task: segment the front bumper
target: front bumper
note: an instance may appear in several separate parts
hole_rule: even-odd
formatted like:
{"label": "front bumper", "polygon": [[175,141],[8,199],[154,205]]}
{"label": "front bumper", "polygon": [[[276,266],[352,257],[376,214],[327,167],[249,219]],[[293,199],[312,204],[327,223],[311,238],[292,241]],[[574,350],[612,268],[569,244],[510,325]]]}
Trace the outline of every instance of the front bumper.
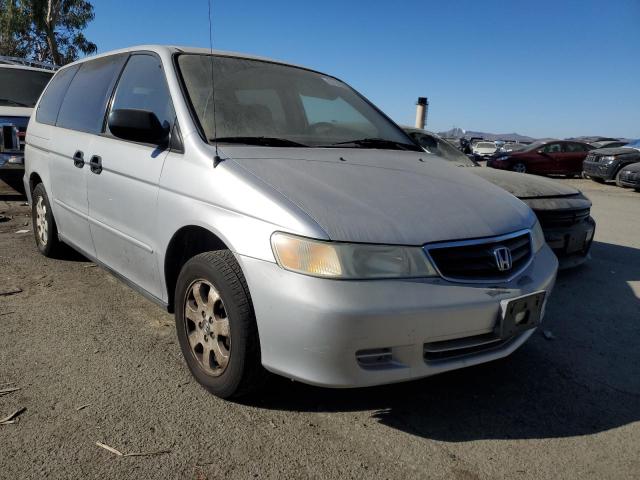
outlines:
{"label": "front bumper", "polygon": [[556,255],[559,261],[559,268],[562,269],[572,268],[582,264],[590,258],[589,254],[593,239],[596,225],[594,219],[590,216],[582,222],[566,227],[555,227],[551,228],[542,226],[546,242]]}
{"label": "front bumper", "polygon": [[[525,342],[534,331],[529,330],[503,341],[483,344],[484,340],[493,334],[498,320],[501,301],[541,290],[550,292],[555,282],[557,259],[548,246],[543,246],[527,269],[510,282],[484,285],[447,282],[441,278],[356,281],[339,281],[315,278],[286,271],[273,263],[237,255],[250,289],[257,319],[261,343],[262,364],[270,371],[310,384],[332,387],[358,387],[406,381],[485,362],[507,356]],[[427,350],[451,344],[463,354],[444,354],[434,358]],[[386,359],[382,362],[365,363],[355,355],[363,352]]]}
{"label": "front bumper", "polygon": [[609,164],[585,160],[583,163],[583,172],[590,177],[600,178],[606,180],[612,180],[615,176],[617,169],[618,165],[617,161]]}

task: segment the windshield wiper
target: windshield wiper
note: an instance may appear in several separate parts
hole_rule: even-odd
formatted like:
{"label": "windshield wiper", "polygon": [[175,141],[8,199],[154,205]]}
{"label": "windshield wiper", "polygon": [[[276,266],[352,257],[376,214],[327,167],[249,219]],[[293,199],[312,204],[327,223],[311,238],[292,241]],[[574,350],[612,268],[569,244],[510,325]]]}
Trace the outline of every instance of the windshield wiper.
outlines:
{"label": "windshield wiper", "polygon": [[258,136],[253,137],[251,136],[236,136],[232,137],[220,137],[216,139],[212,138],[208,140],[226,143],[240,143],[250,145],[255,145],[279,147],[307,147],[309,146],[294,141],[283,138]]}
{"label": "windshield wiper", "polygon": [[321,147],[345,147],[349,145],[353,145],[359,148],[389,149],[407,150],[420,151],[418,147],[414,145],[380,138],[364,138],[362,139],[358,139],[347,141],[334,143],[329,145],[321,145]]}
{"label": "windshield wiper", "polygon": [[4,98],[0,98],[0,103],[4,103],[3,102],[8,104],[22,107],[26,107],[31,108],[31,106],[27,104],[10,99]]}

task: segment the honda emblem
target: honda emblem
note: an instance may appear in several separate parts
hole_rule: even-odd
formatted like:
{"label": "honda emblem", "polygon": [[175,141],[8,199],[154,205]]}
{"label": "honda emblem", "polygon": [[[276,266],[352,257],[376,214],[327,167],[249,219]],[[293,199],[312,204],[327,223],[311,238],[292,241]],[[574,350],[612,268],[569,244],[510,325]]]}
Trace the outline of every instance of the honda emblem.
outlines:
{"label": "honda emblem", "polygon": [[512,267],[512,257],[510,249],[506,247],[502,246],[494,249],[493,254],[497,267],[499,271],[509,271]]}

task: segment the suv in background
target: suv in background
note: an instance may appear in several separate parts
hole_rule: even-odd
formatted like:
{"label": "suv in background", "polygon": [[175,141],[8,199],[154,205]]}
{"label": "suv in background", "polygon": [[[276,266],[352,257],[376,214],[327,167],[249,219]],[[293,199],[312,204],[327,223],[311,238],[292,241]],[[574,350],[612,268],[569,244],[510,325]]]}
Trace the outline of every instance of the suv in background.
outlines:
{"label": "suv in background", "polygon": [[220,397],[238,396],[260,386],[268,371],[311,384],[334,387],[357,387],[411,380],[508,356],[528,339],[540,323],[555,280],[558,263],[533,212],[518,199],[481,178],[439,161],[425,161],[426,154],[397,125],[344,82],[325,74],[273,60],[203,49],[147,45],[103,54],[65,66],[54,77],[40,99],[27,135],[25,184],[31,203],[36,245],[45,256],[53,255],[61,239],[123,279],[126,283],[175,314],[177,334],[185,361],[197,381]]}
{"label": "suv in background", "polygon": [[4,180],[13,186],[22,187],[21,179],[24,173],[24,144],[27,125],[33,109],[42,92],[53,75],[53,67],[41,63],[10,57],[0,57],[0,179]]}
{"label": "suv in background", "polygon": [[640,161],[640,139],[621,147],[613,148],[603,148],[591,151],[584,161],[583,166],[583,170],[584,176],[600,183],[607,181],[614,180],[618,186],[622,186],[620,177],[622,172],[623,167]]}

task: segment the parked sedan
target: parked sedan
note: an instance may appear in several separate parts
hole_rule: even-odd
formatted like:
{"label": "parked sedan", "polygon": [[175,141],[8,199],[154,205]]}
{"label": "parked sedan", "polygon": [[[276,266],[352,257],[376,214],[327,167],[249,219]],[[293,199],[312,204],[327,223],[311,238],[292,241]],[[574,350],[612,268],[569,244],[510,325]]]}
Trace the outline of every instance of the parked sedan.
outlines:
{"label": "parked sedan", "polygon": [[633,188],[640,192],[640,162],[634,163],[622,168],[619,179],[620,186],[624,187]]}
{"label": "parked sedan", "polygon": [[596,223],[590,215],[591,202],[578,190],[555,181],[531,175],[502,171],[481,167],[445,140],[437,135],[428,131],[407,127],[403,127],[409,136],[427,152],[442,158],[462,167],[475,167],[467,170],[504,189],[520,199],[532,209],[540,221],[546,241],[559,259],[560,268],[568,268],[579,265],[588,259]]}
{"label": "parked sedan", "polygon": [[481,141],[472,146],[472,153],[474,157],[477,161],[484,160],[488,160],[491,156],[495,154],[497,147],[495,142]]}
{"label": "parked sedan", "polygon": [[640,139],[621,147],[617,148],[606,148],[594,150],[587,156],[583,164],[584,175],[595,181],[602,183],[608,180],[615,180],[618,185],[622,185],[620,177],[623,167],[640,161]]}
{"label": "parked sedan", "polygon": [[539,141],[533,143],[523,150],[513,152],[490,159],[487,163],[488,167],[505,170],[510,170],[521,173],[548,174],[562,174],[570,176],[579,176],[582,172],[582,164],[588,152],[594,148],[585,142],[552,140],[554,141]]}

